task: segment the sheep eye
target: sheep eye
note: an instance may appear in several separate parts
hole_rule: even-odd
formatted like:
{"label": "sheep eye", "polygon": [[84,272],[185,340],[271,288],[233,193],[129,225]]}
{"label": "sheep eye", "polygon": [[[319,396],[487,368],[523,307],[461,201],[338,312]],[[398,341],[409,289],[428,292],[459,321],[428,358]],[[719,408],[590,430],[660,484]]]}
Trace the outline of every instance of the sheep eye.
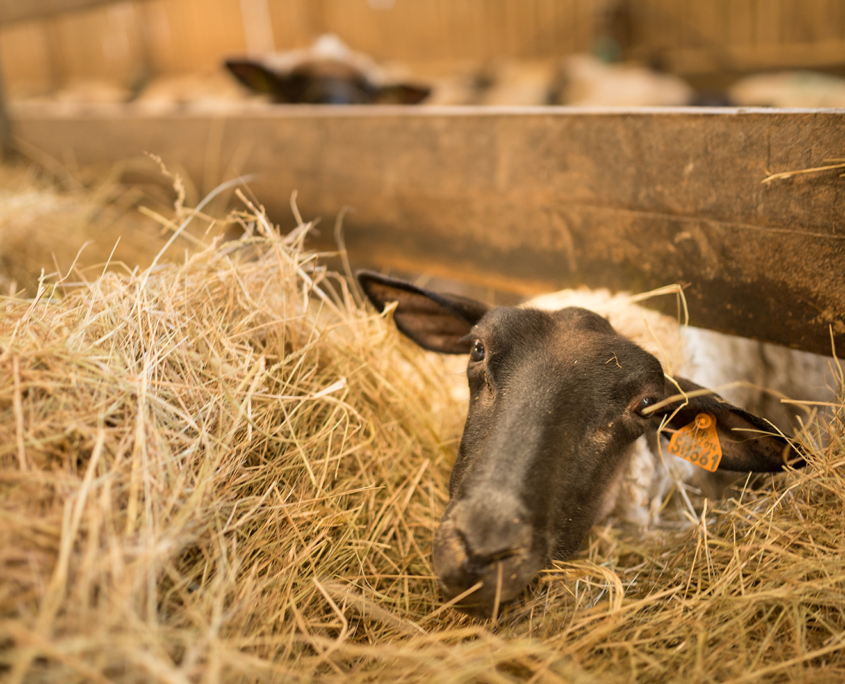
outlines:
{"label": "sheep eye", "polygon": [[636,404],[633,410],[639,415],[642,415],[642,411],[658,402],[658,399],[654,397],[644,397]]}
{"label": "sheep eye", "polygon": [[484,360],[486,352],[483,343],[479,340],[475,340],[471,348],[470,355],[471,361],[475,362],[479,362]]}

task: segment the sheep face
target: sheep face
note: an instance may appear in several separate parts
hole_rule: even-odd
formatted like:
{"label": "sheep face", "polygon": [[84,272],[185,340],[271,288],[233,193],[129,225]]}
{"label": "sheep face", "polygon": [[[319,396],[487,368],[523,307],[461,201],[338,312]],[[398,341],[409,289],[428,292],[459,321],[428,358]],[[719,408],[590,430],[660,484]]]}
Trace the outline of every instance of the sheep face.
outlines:
{"label": "sheep face", "polygon": [[337,59],[308,59],[292,67],[278,68],[268,61],[243,58],[226,60],[225,66],[234,77],[252,91],[269,96],[275,103],[299,104],[355,105],[370,104],[416,104],[424,100],[430,93],[430,88],[412,83],[379,83],[356,65]]}
{"label": "sheep face", "polygon": [[368,297],[380,310],[390,301],[398,302],[393,318],[400,330],[426,349],[450,353],[468,353],[469,408],[459,452],[450,480],[450,501],[435,537],[433,562],[442,592],[448,600],[463,595],[457,606],[478,617],[494,617],[501,605],[517,597],[551,558],[563,559],[576,552],[591,526],[612,504],[614,488],[633,443],[646,432],[656,430],[663,418],[671,429],[686,426],[703,410],[715,416],[723,445],[723,469],[774,470],[783,466],[786,442],[778,437],[761,437],[752,441],[732,434],[732,429],[760,430],[766,427],[763,421],[712,396],[688,397],[653,410],[679,386],[686,392],[701,388],[681,378],[667,383],[658,359],[616,332],[602,316],[576,306],[550,312],[527,308],[491,308],[468,299],[429,292],[404,282],[362,271],[357,277]]}
{"label": "sheep face", "polygon": [[470,404],[459,453],[450,480],[450,502],[435,538],[434,565],[443,594],[451,599],[480,582],[484,584],[461,604],[468,612],[488,617],[503,603],[516,597],[550,558],[565,558],[575,552],[602,510],[630,445],[648,429],[653,419],[638,412],[664,396],[664,378],[658,359],[617,334],[605,319],[585,309],[570,308],[552,313],[503,307],[488,312],[470,331],[471,352],[467,372],[470,390]]}

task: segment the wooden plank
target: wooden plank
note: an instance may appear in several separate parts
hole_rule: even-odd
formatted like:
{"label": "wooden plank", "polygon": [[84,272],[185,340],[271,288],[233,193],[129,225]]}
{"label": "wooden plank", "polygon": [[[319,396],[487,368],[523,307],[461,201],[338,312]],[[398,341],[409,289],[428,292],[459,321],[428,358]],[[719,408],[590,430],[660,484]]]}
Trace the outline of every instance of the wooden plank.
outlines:
{"label": "wooden plank", "polygon": [[3,81],[2,70],[2,62],[0,62],[0,162],[3,162],[13,157],[14,153],[13,138],[12,128],[10,122],[7,112],[7,106]]}
{"label": "wooden plank", "polygon": [[209,11],[207,0],[146,0],[144,6],[144,18],[152,62],[156,73],[176,73],[195,72],[208,73],[220,69],[225,57],[244,54],[246,47],[240,4],[239,0],[215,0],[214,11]]}
{"label": "wooden plank", "polygon": [[[46,93],[55,85],[51,68],[49,48],[46,35],[41,25],[34,23],[0,27],[0,62],[2,62],[4,80],[12,99],[19,94],[28,95]],[[22,94],[17,86],[21,86]]]}
{"label": "wooden plank", "polygon": [[808,44],[780,45],[726,46],[717,53],[711,48],[687,48],[668,51],[665,56],[667,64],[672,72],[685,75],[717,72],[724,69],[722,64],[728,64],[736,72],[778,69],[790,69],[832,67],[842,67],[845,63],[845,39]]}
{"label": "wooden plank", "polygon": [[[73,82],[96,81],[125,86],[136,82],[145,75],[149,68],[144,62],[145,58],[143,33],[139,21],[139,8],[130,3],[123,3],[86,12],[58,16],[45,23],[49,43],[54,51],[54,68],[58,83],[63,86]],[[92,36],[99,37],[92,41]]]}
{"label": "wooden plank", "polygon": [[[608,111],[553,108],[537,109],[269,108],[228,118],[184,114],[155,118],[113,111],[66,118],[17,110],[18,135],[57,159],[72,157],[83,167],[148,151],[159,153],[173,167],[181,166],[196,180],[204,179],[210,159],[221,160],[220,169],[239,154],[243,170],[263,173],[252,189],[274,219],[291,227],[289,197],[296,188],[302,214],[330,224],[343,205],[354,208],[345,221],[348,248],[356,263],[461,279],[476,285],[528,294],[578,284],[642,291],[677,282],[685,284],[693,324],[829,354],[831,324],[840,350],[845,349],[845,182],[836,171],[802,176],[762,185],[767,173],[814,167],[845,149],[845,111],[697,109]],[[323,228],[321,247],[331,246],[331,229]]]}
{"label": "wooden plank", "polygon": [[731,12],[730,29],[728,33],[729,42],[732,47],[745,47],[753,45],[755,33],[753,0],[735,0],[730,7]]}
{"label": "wooden plank", "polygon": [[50,17],[63,14],[68,12],[86,9],[100,5],[119,3],[126,3],[128,0],[28,0],[24,2],[17,0],[0,0],[0,24]]}
{"label": "wooden plank", "polygon": [[842,39],[842,17],[843,11],[841,0],[824,0],[823,4],[820,8],[820,20],[819,25],[815,27],[816,33],[813,40],[824,41]]}
{"label": "wooden plank", "polygon": [[758,0],[758,24],[757,37],[760,45],[773,46],[777,46],[782,44],[782,36],[783,30],[781,8],[782,0]]}
{"label": "wooden plank", "polygon": [[[128,0],[107,15],[107,5],[121,0],[0,0],[0,40],[9,88],[62,84],[70,80],[119,76],[122,82],[133,82],[141,65],[157,73],[215,70],[226,56],[246,50],[239,0]],[[273,0],[269,5],[275,46],[280,50],[304,47],[325,30],[337,33],[357,49],[381,58],[416,61],[452,59],[481,60],[511,56],[553,57],[594,47],[597,13],[608,4],[606,0],[431,0],[427,2],[395,2],[390,9],[378,9],[366,0]],[[668,67],[692,74],[720,70],[727,58],[737,59],[737,70],[845,65],[845,40],[842,23],[845,18],[842,0],[715,0],[709,4],[689,0],[639,0],[632,4],[638,21],[638,56],[666,55]],[[91,8],[97,4],[105,9],[71,17],[44,35],[37,23],[6,25],[30,17],[45,17],[58,10]],[[56,52],[59,70],[43,65],[48,48]],[[51,43],[58,33],[60,46],[44,48],[43,41]],[[126,55],[118,54],[127,41]],[[34,34],[24,38],[23,28]],[[143,45],[144,59],[137,56]],[[137,20],[128,9],[134,6]]]}

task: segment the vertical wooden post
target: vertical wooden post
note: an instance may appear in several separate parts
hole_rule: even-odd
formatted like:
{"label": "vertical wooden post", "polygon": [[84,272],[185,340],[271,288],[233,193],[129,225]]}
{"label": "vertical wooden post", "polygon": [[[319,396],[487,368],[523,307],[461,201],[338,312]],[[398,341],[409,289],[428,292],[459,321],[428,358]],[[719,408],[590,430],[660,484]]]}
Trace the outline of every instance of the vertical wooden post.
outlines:
{"label": "vertical wooden post", "polygon": [[14,147],[12,139],[12,130],[11,121],[8,112],[6,100],[2,69],[2,63],[0,63],[0,157],[4,161],[11,159],[14,155]]}

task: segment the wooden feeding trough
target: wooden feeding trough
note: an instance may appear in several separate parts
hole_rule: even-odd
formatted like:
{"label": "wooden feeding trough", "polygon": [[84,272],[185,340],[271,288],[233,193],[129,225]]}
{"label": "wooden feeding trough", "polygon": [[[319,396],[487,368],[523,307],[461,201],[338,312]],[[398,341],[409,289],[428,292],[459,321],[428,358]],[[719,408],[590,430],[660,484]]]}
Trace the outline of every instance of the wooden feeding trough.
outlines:
{"label": "wooden feeding trough", "polygon": [[[214,115],[202,114],[143,115],[118,106],[60,115],[36,108],[19,110],[16,125],[20,139],[57,159],[70,159],[84,167],[147,152],[158,153],[205,186],[240,172],[259,174],[249,186],[274,220],[288,224],[292,191],[304,216],[325,221],[313,246],[334,249],[331,223],[344,206],[352,209],[344,218],[346,242],[353,264],[447,277],[478,286],[526,294],[575,285],[643,291],[673,283],[684,284],[692,324],[826,354],[845,348],[845,183],[834,161],[845,149],[845,111],[702,109],[583,110],[558,108],[348,109],[279,107]],[[652,300],[675,313],[673,297]],[[806,173],[775,175],[818,167],[833,167]]]}
{"label": "wooden feeding trough", "polygon": [[[259,174],[250,187],[275,220],[289,225],[292,191],[304,216],[325,221],[313,246],[334,249],[331,222],[344,207],[352,208],[343,221],[352,263],[447,277],[481,287],[524,294],[578,284],[642,291],[673,283],[684,285],[693,324],[828,354],[845,337],[845,228],[841,217],[845,188],[834,159],[845,156],[845,110],[655,109],[601,111],[556,108],[344,109],[249,107],[230,102],[224,109],[157,114],[127,105],[71,108],[20,102],[12,109],[16,136],[30,148],[75,166],[104,165],[146,152],[157,154],[205,190],[242,172]],[[658,64],[701,88],[722,87],[740,75],[762,69],[815,68],[840,73],[845,62],[845,11],[834,0],[781,0],[775,5],[744,0],[714,6],[677,0],[594,0],[396,3],[371,0],[295,0],[279,3],[207,0],[129,1],[110,8],[107,0],[39,0],[24,4],[0,0],[0,38],[10,87],[27,82],[59,89],[83,78],[104,78],[129,89],[141,76],[212,72],[228,53],[256,53],[302,47],[324,32],[334,32],[375,58],[429,66],[438,60],[553,59],[612,43],[625,58]],[[91,36],[99,32],[122,50],[93,49]],[[105,6],[56,20],[56,12],[101,4]],[[675,302],[667,297],[651,301],[674,311]],[[790,176],[775,175],[822,167],[832,168]]]}

